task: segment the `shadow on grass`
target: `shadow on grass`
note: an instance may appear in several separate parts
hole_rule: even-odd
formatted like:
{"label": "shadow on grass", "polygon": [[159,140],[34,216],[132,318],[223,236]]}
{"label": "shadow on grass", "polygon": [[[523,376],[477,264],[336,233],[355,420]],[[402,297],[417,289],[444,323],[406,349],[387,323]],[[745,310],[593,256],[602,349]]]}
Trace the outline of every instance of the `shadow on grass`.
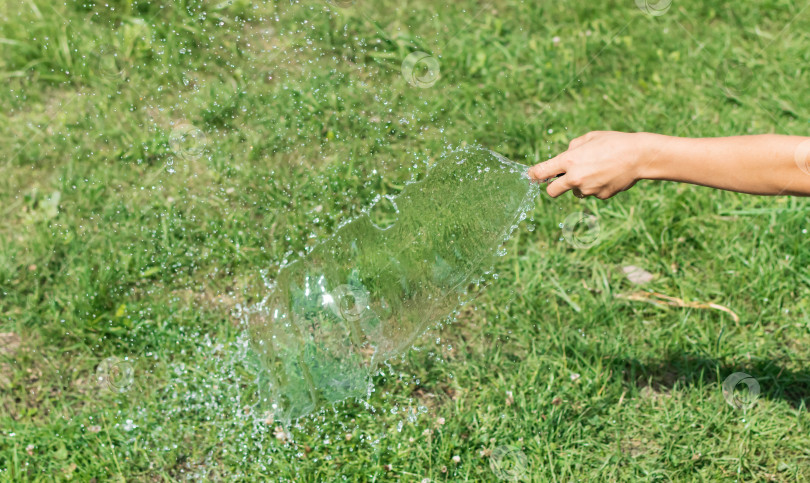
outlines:
{"label": "shadow on grass", "polygon": [[760,398],[786,401],[794,408],[807,408],[810,402],[810,360],[802,359],[772,359],[726,362],[698,355],[678,353],[665,355],[663,358],[649,361],[642,361],[635,359],[613,359],[609,363],[615,374],[620,374],[626,383],[641,389],[648,386],[657,392],[671,389],[675,386],[701,386],[713,384],[721,385],[725,379],[735,372],[745,373],[756,379],[761,388]]}

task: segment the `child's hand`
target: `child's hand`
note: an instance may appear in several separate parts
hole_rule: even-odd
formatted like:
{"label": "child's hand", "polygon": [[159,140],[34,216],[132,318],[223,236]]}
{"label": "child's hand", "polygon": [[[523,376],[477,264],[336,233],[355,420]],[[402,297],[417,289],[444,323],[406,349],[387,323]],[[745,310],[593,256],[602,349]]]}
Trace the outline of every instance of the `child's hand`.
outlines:
{"label": "child's hand", "polygon": [[593,131],[571,141],[568,150],[549,160],[530,167],[529,174],[534,180],[542,181],[563,174],[548,184],[547,191],[550,196],[556,197],[571,189],[576,197],[595,196],[601,199],[605,199],[630,188],[640,179],[640,170],[646,162],[645,158],[649,156],[648,141],[650,135],[646,133],[628,133],[605,131]]}

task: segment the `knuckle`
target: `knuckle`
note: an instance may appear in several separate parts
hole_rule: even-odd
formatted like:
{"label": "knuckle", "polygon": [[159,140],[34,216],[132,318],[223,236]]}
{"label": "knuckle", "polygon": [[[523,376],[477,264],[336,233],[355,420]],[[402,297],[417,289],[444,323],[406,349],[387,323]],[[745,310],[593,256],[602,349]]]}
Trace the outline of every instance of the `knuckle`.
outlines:
{"label": "knuckle", "polygon": [[603,141],[609,137],[611,133],[610,131],[594,131],[591,140],[595,142]]}
{"label": "knuckle", "polygon": [[569,149],[572,149],[585,143],[592,139],[595,133],[592,131],[571,140],[569,144]]}

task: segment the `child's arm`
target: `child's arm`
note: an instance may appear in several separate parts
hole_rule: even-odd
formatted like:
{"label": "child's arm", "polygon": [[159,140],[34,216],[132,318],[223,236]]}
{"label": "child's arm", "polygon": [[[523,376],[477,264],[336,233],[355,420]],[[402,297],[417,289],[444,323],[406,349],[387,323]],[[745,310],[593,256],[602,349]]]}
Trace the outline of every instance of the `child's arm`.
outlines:
{"label": "child's arm", "polygon": [[533,166],[529,171],[530,176],[539,181],[563,174],[548,185],[547,191],[553,198],[571,189],[578,196],[594,196],[603,199],[630,188],[640,179],[670,180],[753,194],[768,195],[810,195],[810,138],[779,135],[759,135],[718,138],[681,138],[649,133],[592,132],[571,141],[567,151],[547,161]]}

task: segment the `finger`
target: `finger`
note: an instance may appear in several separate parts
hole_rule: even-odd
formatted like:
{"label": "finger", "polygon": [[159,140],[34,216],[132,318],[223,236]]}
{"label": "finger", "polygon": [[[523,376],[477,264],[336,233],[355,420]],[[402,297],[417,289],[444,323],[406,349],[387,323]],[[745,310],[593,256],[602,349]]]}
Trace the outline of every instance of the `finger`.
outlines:
{"label": "finger", "polygon": [[547,192],[551,197],[555,198],[559,196],[569,190],[573,188],[573,186],[567,178],[567,176],[563,176],[550,183],[547,187]]}
{"label": "finger", "polygon": [[529,176],[533,179],[541,182],[545,182],[559,175],[564,174],[566,169],[565,167],[566,161],[563,157],[564,153],[563,153],[547,161],[543,162],[531,167],[528,172]]}

